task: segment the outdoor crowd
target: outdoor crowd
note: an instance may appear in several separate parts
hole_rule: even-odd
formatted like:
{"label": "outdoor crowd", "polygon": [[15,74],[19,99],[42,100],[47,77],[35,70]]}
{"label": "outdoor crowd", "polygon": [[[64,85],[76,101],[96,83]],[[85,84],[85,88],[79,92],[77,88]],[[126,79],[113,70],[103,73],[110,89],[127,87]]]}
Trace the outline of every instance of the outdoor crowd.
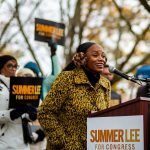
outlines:
{"label": "outdoor crowd", "polygon": [[94,111],[98,111],[109,108],[111,106],[121,103],[121,96],[114,91],[111,90],[111,82],[113,79],[113,75],[109,71],[109,67],[107,64],[107,59],[103,47],[96,43],[92,42],[85,42],[77,47],[76,52],[71,61],[62,71],[58,62],[56,54],[56,45],[52,43],[50,45],[51,49],[52,73],[47,77],[43,77],[41,97],[40,103],[38,108],[32,107],[34,106],[25,105],[20,108],[9,109],[9,96],[10,78],[11,76],[22,77],[40,77],[40,72],[37,64],[33,62],[29,62],[24,66],[19,69],[18,66],[19,65],[15,57],[8,55],[4,55],[0,56],[0,150],[71,150],[86,150],[86,123],[89,112]]}

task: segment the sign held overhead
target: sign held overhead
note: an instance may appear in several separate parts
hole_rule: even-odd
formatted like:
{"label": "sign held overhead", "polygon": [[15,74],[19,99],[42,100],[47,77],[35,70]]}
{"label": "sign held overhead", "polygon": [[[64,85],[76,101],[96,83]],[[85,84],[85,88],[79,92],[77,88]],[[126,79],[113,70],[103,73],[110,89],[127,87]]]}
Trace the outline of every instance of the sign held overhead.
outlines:
{"label": "sign held overhead", "polygon": [[59,45],[60,45],[64,46],[65,38],[65,25],[62,23],[58,23],[51,21],[46,20],[37,18],[35,18],[35,40],[39,41],[48,42],[48,44],[51,40],[54,41]]}

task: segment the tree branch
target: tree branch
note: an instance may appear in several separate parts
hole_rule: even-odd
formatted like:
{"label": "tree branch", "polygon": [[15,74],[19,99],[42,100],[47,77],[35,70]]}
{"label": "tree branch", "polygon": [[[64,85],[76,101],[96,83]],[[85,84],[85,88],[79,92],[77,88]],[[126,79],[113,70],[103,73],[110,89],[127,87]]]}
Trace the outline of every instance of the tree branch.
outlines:
{"label": "tree branch", "polygon": [[79,34],[79,44],[81,44],[82,36],[83,31],[85,26],[87,25],[88,19],[90,15],[92,10],[93,10],[92,5],[94,4],[95,0],[92,0],[89,4],[89,9],[87,10],[89,10],[85,18],[87,18],[83,21],[85,22],[81,22],[81,19],[80,22],[80,26],[79,24],[80,29]]}
{"label": "tree branch", "polygon": [[115,0],[112,0],[114,4],[119,12],[120,18],[124,20],[126,23],[129,29],[133,35],[138,36],[136,34],[132,29],[132,27],[129,21],[123,16],[122,11],[118,4],[117,4]]}
{"label": "tree branch", "polygon": [[67,38],[69,39],[69,42],[67,46],[69,49],[69,53],[66,57],[66,61],[69,62],[70,60],[70,56],[71,58],[72,54],[71,50],[74,42],[75,28],[79,22],[80,20],[80,16],[81,10],[80,5],[81,7],[81,0],[78,0],[76,4],[76,6],[73,18],[70,18],[69,22],[68,33],[66,37]]}
{"label": "tree branch", "polygon": [[149,13],[150,13],[150,7],[148,3],[148,0],[139,0],[140,2]]}
{"label": "tree branch", "polygon": [[3,36],[7,30],[8,28],[15,16],[16,12],[14,12],[12,16],[6,24],[1,33],[0,38],[0,43],[1,43]]}
{"label": "tree branch", "polygon": [[136,40],[132,50],[127,56],[125,61],[120,65],[119,69],[122,69],[127,63],[136,50],[136,47],[139,42],[143,39],[147,31],[149,30],[150,24],[146,27],[148,28],[145,28],[145,29],[141,35],[142,36],[138,36]]}
{"label": "tree branch", "polygon": [[[40,5],[42,1],[39,0],[36,4],[35,6],[31,11],[28,17],[24,22],[23,24],[22,22],[22,26],[25,27],[30,19],[31,19],[33,15],[36,10]],[[2,52],[7,45],[9,43],[10,43],[13,38],[19,33],[20,29],[17,31],[8,38],[3,45],[0,46],[0,51]],[[19,4],[18,3],[18,5],[19,5]],[[15,12],[16,14],[16,11]],[[14,19],[14,18],[13,17],[13,19]]]}
{"label": "tree branch", "polygon": [[19,18],[19,13],[18,2],[17,1],[19,0],[16,0],[16,14],[17,12],[16,19],[17,19],[20,30],[28,46],[29,50],[31,53],[38,66],[40,71],[41,71],[41,72],[43,76],[43,72],[37,59],[35,55],[32,47],[31,44],[30,44],[28,39],[23,29],[23,27],[21,23],[20,16]]}

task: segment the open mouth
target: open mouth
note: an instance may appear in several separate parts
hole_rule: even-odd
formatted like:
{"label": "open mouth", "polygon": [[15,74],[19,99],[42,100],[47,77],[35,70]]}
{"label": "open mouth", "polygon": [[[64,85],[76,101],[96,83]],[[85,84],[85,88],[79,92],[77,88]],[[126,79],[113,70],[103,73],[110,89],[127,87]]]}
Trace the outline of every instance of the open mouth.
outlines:
{"label": "open mouth", "polygon": [[96,67],[101,68],[105,67],[104,66],[104,64],[96,64]]}

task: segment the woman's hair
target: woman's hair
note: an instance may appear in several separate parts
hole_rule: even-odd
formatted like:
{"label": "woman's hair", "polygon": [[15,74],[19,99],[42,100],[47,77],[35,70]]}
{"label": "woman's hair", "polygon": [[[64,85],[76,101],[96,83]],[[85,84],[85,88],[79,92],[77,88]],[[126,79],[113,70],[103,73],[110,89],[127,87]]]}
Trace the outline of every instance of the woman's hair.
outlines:
{"label": "woman's hair", "polygon": [[78,46],[76,53],[77,51],[77,53],[80,52],[86,53],[87,49],[91,47],[93,45],[97,43],[91,42],[86,42]]}
{"label": "woman's hair", "polygon": [[[77,50],[76,51],[77,53],[75,55],[75,57],[79,57],[76,55],[77,54],[81,53],[81,52],[85,54],[88,49],[93,45],[97,43],[91,42],[86,42],[78,46]],[[67,71],[72,70],[78,66],[74,63],[73,59],[63,70],[63,71]]]}
{"label": "woman's hair", "polygon": [[17,63],[17,59],[16,61],[15,57],[8,55],[4,55],[0,56],[0,72],[1,70],[7,62],[11,60],[15,60]]}

